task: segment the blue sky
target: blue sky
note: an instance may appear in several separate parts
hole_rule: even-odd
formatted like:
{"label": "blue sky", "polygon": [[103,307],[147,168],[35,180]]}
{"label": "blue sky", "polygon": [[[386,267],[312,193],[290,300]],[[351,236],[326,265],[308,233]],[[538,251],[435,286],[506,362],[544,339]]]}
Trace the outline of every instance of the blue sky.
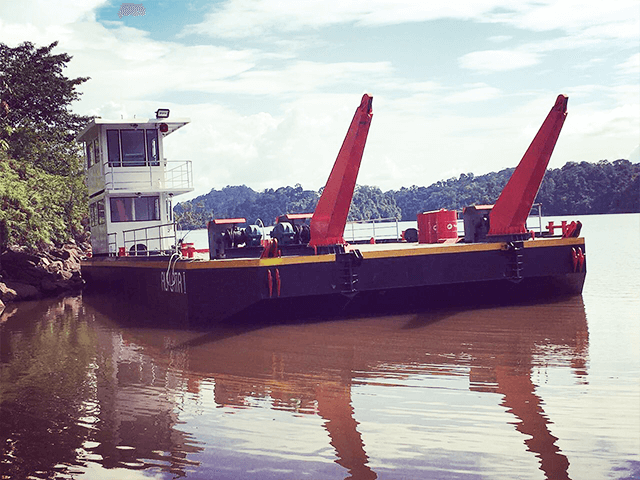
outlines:
{"label": "blue sky", "polygon": [[82,100],[73,106],[77,112],[111,118],[150,117],[159,106],[171,108],[172,116],[191,118],[192,123],[166,139],[168,159],[193,160],[196,190],[192,196],[229,185],[245,184],[257,190],[297,184],[316,189],[324,185],[350,120],[364,92],[374,95],[374,116],[358,182],[387,189],[429,184],[470,171],[477,175],[516,165],[560,92],[569,95],[569,115],[549,166],[557,168],[568,162],[629,159],[637,162],[640,137],[640,4],[635,0],[535,0],[458,0],[454,2],[421,2],[413,0],[301,0],[143,1],[145,16],[117,16],[122,2],[94,0],[23,1],[0,4],[0,41],[13,46],[28,40],[40,45],[58,40],[58,49],[74,56],[66,74],[92,77],[82,88]]}

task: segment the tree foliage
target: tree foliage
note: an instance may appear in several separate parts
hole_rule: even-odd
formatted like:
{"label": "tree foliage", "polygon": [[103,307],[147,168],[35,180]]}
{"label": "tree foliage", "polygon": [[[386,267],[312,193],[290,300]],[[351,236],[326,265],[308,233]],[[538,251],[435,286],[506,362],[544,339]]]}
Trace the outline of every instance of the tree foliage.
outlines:
{"label": "tree foliage", "polygon": [[550,215],[569,214],[622,213],[640,212],[640,190],[639,186],[640,164],[633,164],[627,160],[620,159],[611,163],[605,160],[594,163],[582,162],[578,163],[570,162],[559,169],[553,169],[547,172],[537,196],[537,201],[543,204],[545,213]]}
{"label": "tree foliage", "polygon": [[47,173],[28,163],[7,158],[6,153],[0,152],[0,226],[3,230],[0,235],[6,245],[15,244],[36,248],[51,243],[59,245],[83,231],[82,221],[86,214],[84,187],[81,177],[68,177]]}
{"label": "tree foliage", "polygon": [[71,103],[79,98],[77,87],[88,78],[67,78],[63,72],[72,57],[64,53],[58,54],[52,53],[58,42],[38,48],[28,41],[14,48],[0,43],[0,208],[1,248],[10,243],[18,243],[34,248],[49,243],[61,243],[82,231],[80,221],[86,214],[86,190],[84,186],[80,147],[74,139],[89,118],[71,112]]}
{"label": "tree foliage", "polygon": [[397,204],[392,192],[383,193],[379,187],[363,185],[357,185],[355,189],[348,216],[348,221],[379,219],[388,218],[401,219],[401,211]]}
{"label": "tree foliage", "polygon": [[246,218],[249,223],[256,223],[259,218],[266,225],[272,224],[277,216],[287,213],[304,213],[313,212],[319,198],[318,192],[303,189],[298,183],[295,187],[281,187],[277,189],[267,189],[262,192],[257,192],[246,186],[228,186],[220,190],[212,189],[208,194],[197,197],[190,201],[177,204],[174,210],[179,227],[183,229],[204,228],[207,221],[213,218]]}
{"label": "tree foliage", "polygon": [[[640,212],[640,164],[633,164],[627,160],[617,160],[612,163],[602,159],[599,163],[568,163],[562,168],[548,170],[541,185],[536,201],[543,204],[543,212],[547,215],[619,213]],[[362,220],[386,218],[395,218],[406,221],[415,220],[418,213],[443,208],[460,211],[464,206],[495,203],[514,170],[510,168],[480,176],[469,173],[435,183],[427,187],[414,186],[383,192],[377,187],[357,185],[354,194],[348,220]],[[286,213],[300,213],[313,212],[322,190],[318,192],[305,190],[299,185],[256,192],[245,185],[214,190],[191,201],[178,204],[174,210],[182,228],[204,228],[207,221],[213,218],[245,217],[252,224],[258,217],[266,224],[271,224],[276,216]]]}
{"label": "tree foliage", "polygon": [[[542,204],[544,215],[623,213],[640,212],[640,190],[638,186],[640,170],[640,164],[633,164],[627,160],[617,160],[612,163],[606,160],[602,160],[597,163],[582,162],[578,163],[570,162],[558,169],[549,169],[546,173],[535,201]],[[469,205],[494,204],[515,169],[511,168],[477,177],[470,173],[444,181],[437,182],[428,187],[417,187],[403,188],[393,193],[397,203],[402,212],[402,220],[414,220],[417,213],[443,208],[457,210]]]}
{"label": "tree foliage", "polygon": [[50,173],[64,175],[72,175],[78,172],[78,144],[74,141],[77,133],[87,123],[88,118],[73,113],[70,108],[71,103],[78,100],[80,93],[75,89],[89,78],[69,79],[62,74],[71,58],[67,53],[53,54],[52,50],[56,47],[57,41],[45,47],[36,48],[31,42],[26,42],[12,49],[0,42],[0,138],[6,142],[7,150],[10,157],[24,159]]}

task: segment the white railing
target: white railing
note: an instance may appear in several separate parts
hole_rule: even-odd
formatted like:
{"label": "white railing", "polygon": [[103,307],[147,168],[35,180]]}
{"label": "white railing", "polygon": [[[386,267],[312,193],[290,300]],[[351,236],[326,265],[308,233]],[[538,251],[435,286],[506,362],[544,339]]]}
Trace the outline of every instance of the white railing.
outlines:
{"label": "white railing", "polygon": [[117,252],[118,247],[117,246],[117,235],[114,231],[114,233],[111,233],[107,234],[107,238],[108,248],[109,255],[115,255]]}
{"label": "white railing", "polygon": [[164,183],[166,188],[176,189],[193,188],[193,179],[192,162],[188,160],[183,161],[172,161],[166,162],[168,170],[166,170]]}
{"label": "white railing", "polygon": [[152,191],[183,189],[193,189],[193,179],[192,162],[188,160],[180,161],[165,161],[161,162],[161,166],[145,166],[135,167],[131,166],[123,167],[113,167],[105,166],[105,188],[109,190]]}
{"label": "white railing", "polygon": [[128,255],[149,256],[170,254],[177,246],[175,223],[164,224],[128,230],[123,231],[124,253]]}
{"label": "white railing", "polygon": [[384,218],[382,219],[375,219],[347,222],[344,233],[345,240],[352,242],[366,240],[373,238],[377,240],[401,240],[401,232],[399,222],[396,218]]}
{"label": "white railing", "polygon": [[[542,233],[542,204],[540,203],[533,204],[528,216],[527,223],[527,229],[537,231],[537,233]],[[529,220],[537,220],[537,226],[533,226],[529,225]]]}
{"label": "white railing", "polygon": [[[377,240],[401,240],[402,231],[410,226],[416,228],[415,222],[411,225],[406,225],[411,222],[400,222],[394,218],[386,218],[382,219],[374,219],[368,220],[347,222],[344,233],[344,239],[351,242],[368,240],[373,237]],[[529,230],[534,230],[537,234],[542,232],[543,227],[542,222],[542,203],[533,204],[527,220],[527,226]],[[464,222],[462,218],[458,218],[457,223],[458,235],[464,237]]]}

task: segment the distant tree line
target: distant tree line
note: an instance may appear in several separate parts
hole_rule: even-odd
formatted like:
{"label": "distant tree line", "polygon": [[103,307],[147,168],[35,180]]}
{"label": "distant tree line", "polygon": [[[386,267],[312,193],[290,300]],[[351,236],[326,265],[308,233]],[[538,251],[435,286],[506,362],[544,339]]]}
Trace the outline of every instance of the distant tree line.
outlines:
{"label": "distant tree line", "polygon": [[[583,162],[579,163],[571,162],[558,169],[549,169],[546,173],[535,202],[543,204],[543,214],[549,215],[625,213],[640,212],[640,164],[621,159],[613,162],[602,160],[596,163]],[[357,185],[349,213],[349,220],[364,220],[384,218],[395,218],[401,220],[415,220],[417,213],[443,208],[459,210],[468,205],[494,204],[514,169],[510,168],[477,177],[469,173],[424,187],[413,186],[384,192],[376,186]],[[259,218],[266,225],[273,224],[277,216],[286,213],[308,213],[313,212],[322,191],[305,190],[297,183],[294,188],[289,186],[257,192],[246,186],[228,186],[220,190],[213,189],[209,193],[176,205],[174,209],[179,226],[183,229],[204,228],[210,219],[243,217],[253,224]]]}

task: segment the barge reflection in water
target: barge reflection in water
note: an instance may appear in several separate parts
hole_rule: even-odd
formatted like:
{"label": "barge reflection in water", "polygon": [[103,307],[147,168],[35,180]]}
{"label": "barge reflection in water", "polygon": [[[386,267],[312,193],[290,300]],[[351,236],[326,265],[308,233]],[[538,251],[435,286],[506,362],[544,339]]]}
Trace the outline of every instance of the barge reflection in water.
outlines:
{"label": "barge reflection in water", "polygon": [[[0,478],[182,478],[466,478],[640,478],[640,400],[637,316],[640,259],[625,253],[623,242],[637,245],[638,230],[633,238],[611,235],[612,228],[589,232],[591,276],[581,296],[552,303],[456,311],[442,310],[412,315],[215,329],[204,333],[155,325],[154,318],[139,318],[137,323],[124,322],[122,316],[102,313],[107,305],[86,297],[26,303],[4,312],[0,325]],[[598,219],[584,219],[586,228]]]}
{"label": "barge reflection in water", "polygon": [[411,478],[448,478],[454,471],[459,478],[536,478],[536,461],[547,478],[567,478],[571,459],[561,451],[538,386],[553,369],[569,371],[579,389],[588,384],[588,331],[581,296],[552,304],[513,307],[276,326],[257,329],[219,329],[206,333],[173,330],[121,328],[80,298],[21,306],[2,329],[2,474],[17,478],[48,472],[68,476],[91,471],[91,478],[101,478],[99,468],[143,469],[160,477],[173,475],[194,478],[316,478],[371,478],[399,475]]}

